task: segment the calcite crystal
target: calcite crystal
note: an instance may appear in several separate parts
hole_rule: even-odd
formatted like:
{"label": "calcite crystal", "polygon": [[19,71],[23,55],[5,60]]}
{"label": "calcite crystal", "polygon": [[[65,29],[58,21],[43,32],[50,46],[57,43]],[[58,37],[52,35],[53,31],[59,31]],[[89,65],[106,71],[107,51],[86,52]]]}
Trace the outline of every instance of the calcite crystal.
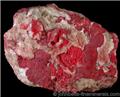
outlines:
{"label": "calcite crystal", "polygon": [[118,36],[114,33],[110,33],[98,23],[92,22],[85,16],[76,12],[66,10],[58,7],[54,4],[50,4],[46,6],[40,6],[27,8],[23,8],[19,10],[15,14],[13,18],[13,27],[4,34],[4,47],[5,55],[14,72],[19,80],[24,83],[30,86],[34,86],[49,89],[55,91],[73,92],[82,91],[88,91],[93,92],[100,89],[110,87],[116,82],[117,78],[117,72],[118,74],[117,68],[116,51],[118,44]]}

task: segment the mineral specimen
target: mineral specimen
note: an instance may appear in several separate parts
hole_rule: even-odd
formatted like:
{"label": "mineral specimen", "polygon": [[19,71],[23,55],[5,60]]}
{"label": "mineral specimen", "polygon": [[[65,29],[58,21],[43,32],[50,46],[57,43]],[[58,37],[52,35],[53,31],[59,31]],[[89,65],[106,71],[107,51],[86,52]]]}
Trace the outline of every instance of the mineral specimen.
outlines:
{"label": "mineral specimen", "polygon": [[55,4],[50,4],[46,6],[40,6],[28,8],[24,8],[19,10],[15,14],[13,18],[13,27],[4,34],[4,47],[5,55],[7,59],[14,71],[19,80],[24,83],[31,86],[41,87],[55,91],[75,92],[80,91],[88,91],[93,92],[102,88],[110,87],[116,82],[117,78],[117,68],[116,51],[118,44],[118,36],[114,33],[110,33],[104,28],[99,24],[92,22],[85,16],[76,12],[70,11],[63,9],[58,8]]}

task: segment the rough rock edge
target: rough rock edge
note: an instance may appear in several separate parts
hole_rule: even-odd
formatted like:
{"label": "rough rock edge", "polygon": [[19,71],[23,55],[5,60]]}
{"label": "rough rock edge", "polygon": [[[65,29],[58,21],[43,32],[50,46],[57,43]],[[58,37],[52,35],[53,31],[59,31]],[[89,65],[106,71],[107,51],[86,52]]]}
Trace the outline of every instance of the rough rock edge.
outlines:
{"label": "rough rock edge", "polygon": [[[7,49],[7,51],[5,50],[5,54],[8,61],[9,62],[16,76],[17,75],[17,77],[22,82],[27,85],[34,86],[33,83],[28,80],[26,75],[21,75],[20,70],[21,68],[20,68],[16,59],[17,57],[16,53],[12,49]],[[27,68],[26,69],[23,69],[25,72]],[[12,58],[10,59],[10,58]],[[11,59],[13,59],[11,60]]]}
{"label": "rough rock edge", "polygon": [[[115,78],[110,77],[109,79],[104,77],[103,79],[99,81],[94,81],[96,80],[85,78],[81,78],[78,82],[77,80],[75,84],[77,88],[79,91],[83,90],[81,91],[94,92],[104,88],[112,87],[112,86],[117,80],[117,78],[113,77]],[[107,85],[106,82],[106,81],[109,81]]]}

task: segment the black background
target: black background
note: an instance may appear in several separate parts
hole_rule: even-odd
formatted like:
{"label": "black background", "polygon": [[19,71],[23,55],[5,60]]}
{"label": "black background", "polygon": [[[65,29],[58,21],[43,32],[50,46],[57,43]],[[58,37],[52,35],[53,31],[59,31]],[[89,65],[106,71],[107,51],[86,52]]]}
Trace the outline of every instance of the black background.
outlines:
{"label": "black background", "polygon": [[[5,58],[3,48],[4,47],[3,42],[3,36],[4,32],[5,32],[12,27],[13,20],[12,18],[15,12],[19,9],[24,7],[28,7],[41,5],[45,5],[51,3],[56,3],[59,7],[74,11],[80,12],[81,13],[87,17],[92,21],[99,23],[109,31],[111,32],[115,32],[118,36],[120,40],[120,2],[67,2],[60,2],[62,1],[56,2],[35,2],[31,1],[27,2],[23,1],[19,2],[3,2],[2,0],[1,13],[1,18],[2,42],[2,81],[2,95],[4,95],[6,97],[10,96],[13,97],[21,96],[22,97],[40,97],[41,95],[46,96],[52,96],[53,94],[53,92],[46,89],[36,88],[30,87],[26,85],[25,85],[18,80],[14,74],[12,69],[9,64]],[[99,90],[101,91],[97,91],[97,93],[112,92],[119,92],[120,94],[120,52],[120,42],[119,45],[117,52],[118,65],[119,75],[118,81],[110,88]]]}

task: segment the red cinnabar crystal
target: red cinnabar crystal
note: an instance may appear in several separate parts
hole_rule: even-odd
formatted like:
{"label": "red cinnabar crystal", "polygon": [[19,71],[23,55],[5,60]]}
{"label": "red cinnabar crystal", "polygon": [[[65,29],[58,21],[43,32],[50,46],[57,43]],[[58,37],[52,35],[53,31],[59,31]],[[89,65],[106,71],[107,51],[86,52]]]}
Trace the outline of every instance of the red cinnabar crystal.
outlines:
{"label": "red cinnabar crystal", "polygon": [[118,76],[117,65],[116,52],[118,44],[118,36],[114,33],[110,33],[104,28],[101,25],[91,21],[83,15],[76,12],[70,11],[63,9],[61,9],[54,4],[50,4],[46,6],[40,6],[28,8],[24,8],[15,13],[14,18],[14,26],[4,34],[4,47],[5,55],[7,59],[14,71],[14,72],[20,81],[28,85],[33,86],[40,87],[48,89],[55,91],[73,92],[82,91],[86,91],[93,92],[100,89],[110,87],[116,82]]}

